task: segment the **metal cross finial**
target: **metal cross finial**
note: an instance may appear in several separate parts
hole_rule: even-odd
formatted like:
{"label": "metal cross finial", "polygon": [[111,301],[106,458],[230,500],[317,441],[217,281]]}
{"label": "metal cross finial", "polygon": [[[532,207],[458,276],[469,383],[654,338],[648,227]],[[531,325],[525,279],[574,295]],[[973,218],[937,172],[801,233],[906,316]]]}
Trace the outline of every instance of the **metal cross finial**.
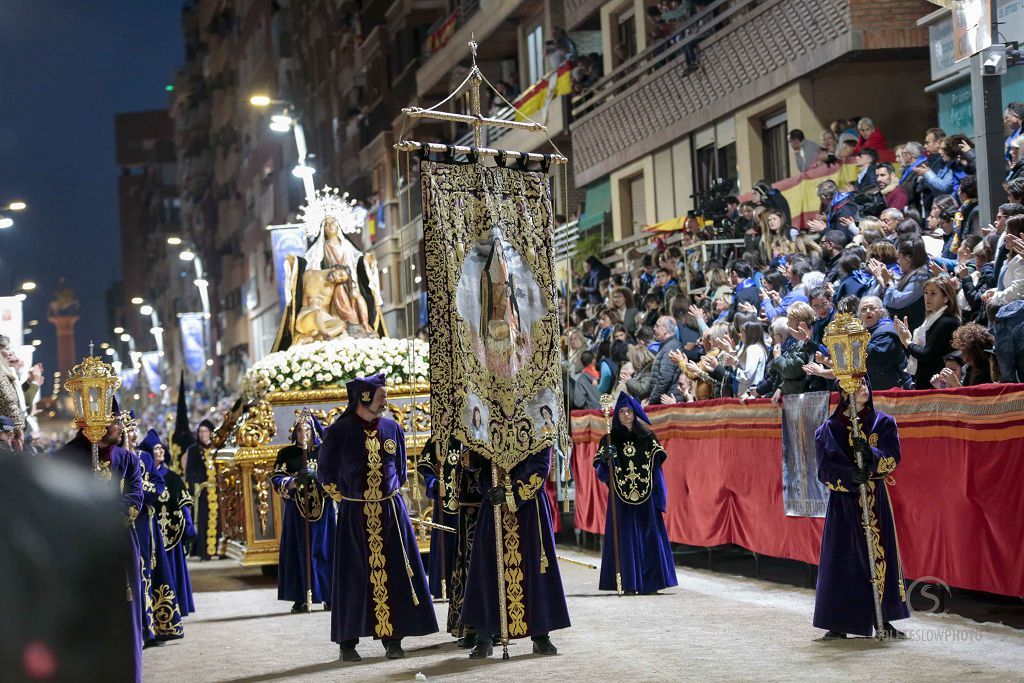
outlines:
{"label": "metal cross finial", "polygon": [[472,64],[473,68],[476,68],[477,52],[478,45],[475,40],[475,32],[471,34],[471,39],[468,44],[471,51]]}

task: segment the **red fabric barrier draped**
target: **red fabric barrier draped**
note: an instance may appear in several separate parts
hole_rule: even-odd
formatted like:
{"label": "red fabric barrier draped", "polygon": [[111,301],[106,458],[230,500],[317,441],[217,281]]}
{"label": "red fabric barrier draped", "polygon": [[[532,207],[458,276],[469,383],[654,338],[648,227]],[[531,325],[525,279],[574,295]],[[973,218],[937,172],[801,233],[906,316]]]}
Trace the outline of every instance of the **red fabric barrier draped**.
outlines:
{"label": "red fabric barrier draped", "polygon": [[[1020,560],[1024,535],[1024,385],[989,385],[952,390],[876,392],[875,406],[897,418],[901,439],[902,462],[890,487],[905,574],[909,578],[936,577],[951,586],[1015,596],[1024,596],[1024,563]],[[735,544],[761,554],[817,564],[823,519],[785,517],[782,501],[781,440],[780,411],[765,400],[744,406],[727,399],[650,409],[653,426],[668,455],[664,468],[668,492],[667,529],[672,542],[701,546]],[[603,419],[597,411],[578,411],[573,414],[576,527],[590,532],[603,533],[607,490],[594,476],[592,461],[603,432]]]}

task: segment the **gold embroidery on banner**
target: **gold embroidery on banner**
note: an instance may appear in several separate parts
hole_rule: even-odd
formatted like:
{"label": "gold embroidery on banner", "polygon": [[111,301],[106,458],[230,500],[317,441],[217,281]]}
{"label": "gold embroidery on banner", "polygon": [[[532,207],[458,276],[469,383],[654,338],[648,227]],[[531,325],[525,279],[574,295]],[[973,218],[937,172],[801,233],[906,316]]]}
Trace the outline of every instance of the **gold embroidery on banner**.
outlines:
{"label": "gold embroidery on banner", "polygon": [[532,474],[527,482],[519,481],[519,496],[522,501],[526,501],[534,497],[538,490],[545,485],[545,480],[537,474]]}
{"label": "gold embroidery on banner", "polygon": [[364,494],[367,501],[364,505],[364,514],[366,518],[366,529],[369,554],[369,578],[372,589],[376,622],[375,633],[379,639],[393,635],[393,628],[390,622],[390,609],[388,603],[386,560],[383,550],[382,525],[382,461],[380,453],[380,443],[376,430],[366,430],[367,470],[367,488]]}
{"label": "gold embroidery on banner", "polygon": [[[562,396],[559,350],[560,325],[555,298],[551,201],[547,174],[473,165],[456,165],[426,161],[421,164],[424,246],[427,280],[432,298],[437,293],[438,305],[429,307],[432,339],[443,340],[444,352],[430,355],[430,383],[433,396],[446,398],[431,403],[433,433],[443,444],[450,434],[508,472],[528,455],[553,445],[559,436],[552,429],[539,429],[534,411],[549,403],[545,396]],[[515,254],[516,266],[507,271],[515,277],[501,284],[515,296],[531,277],[529,320],[523,318],[512,296],[503,319],[490,317],[486,320],[492,333],[481,328],[480,318],[471,322],[467,311],[460,312],[456,299],[466,264],[481,256],[486,242],[493,253]],[[469,414],[479,404],[485,423],[471,430]],[[563,414],[555,414],[557,429],[568,442]],[[502,292],[500,284],[490,279],[494,294]],[[481,287],[480,300],[485,305],[488,290]],[[504,251],[495,252],[495,242],[500,243]]]}
{"label": "gold embroidery on banner", "polygon": [[502,521],[505,550],[504,555],[504,574],[506,586],[506,595],[509,635],[513,637],[521,637],[527,634],[528,628],[525,618],[524,591],[523,585],[524,577],[520,547],[518,520],[515,511],[502,507],[503,512]]}

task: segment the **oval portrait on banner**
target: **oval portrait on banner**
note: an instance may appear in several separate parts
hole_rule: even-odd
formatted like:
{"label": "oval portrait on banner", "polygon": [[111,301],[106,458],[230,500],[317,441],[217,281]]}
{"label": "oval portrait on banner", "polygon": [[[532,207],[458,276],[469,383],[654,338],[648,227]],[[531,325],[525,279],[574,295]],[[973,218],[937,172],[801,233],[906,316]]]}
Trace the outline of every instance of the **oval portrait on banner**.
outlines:
{"label": "oval portrait on banner", "polygon": [[544,316],[545,309],[539,286],[531,269],[519,252],[504,239],[500,225],[484,232],[469,251],[462,265],[456,298],[456,306],[459,316],[465,320],[470,331],[473,351],[479,361],[494,375],[508,377],[516,374],[532,353],[531,332],[533,325]]}

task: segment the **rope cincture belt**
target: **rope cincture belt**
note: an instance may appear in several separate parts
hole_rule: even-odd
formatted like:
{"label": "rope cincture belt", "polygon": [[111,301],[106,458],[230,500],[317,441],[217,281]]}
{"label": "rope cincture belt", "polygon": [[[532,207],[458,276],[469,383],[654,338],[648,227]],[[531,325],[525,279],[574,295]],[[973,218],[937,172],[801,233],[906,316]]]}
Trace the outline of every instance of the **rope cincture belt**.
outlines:
{"label": "rope cincture belt", "polygon": [[391,499],[400,492],[400,489],[396,489],[386,496],[376,499],[349,498],[338,493],[337,501],[339,502],[343,501],[360,503],[383,502]]}

